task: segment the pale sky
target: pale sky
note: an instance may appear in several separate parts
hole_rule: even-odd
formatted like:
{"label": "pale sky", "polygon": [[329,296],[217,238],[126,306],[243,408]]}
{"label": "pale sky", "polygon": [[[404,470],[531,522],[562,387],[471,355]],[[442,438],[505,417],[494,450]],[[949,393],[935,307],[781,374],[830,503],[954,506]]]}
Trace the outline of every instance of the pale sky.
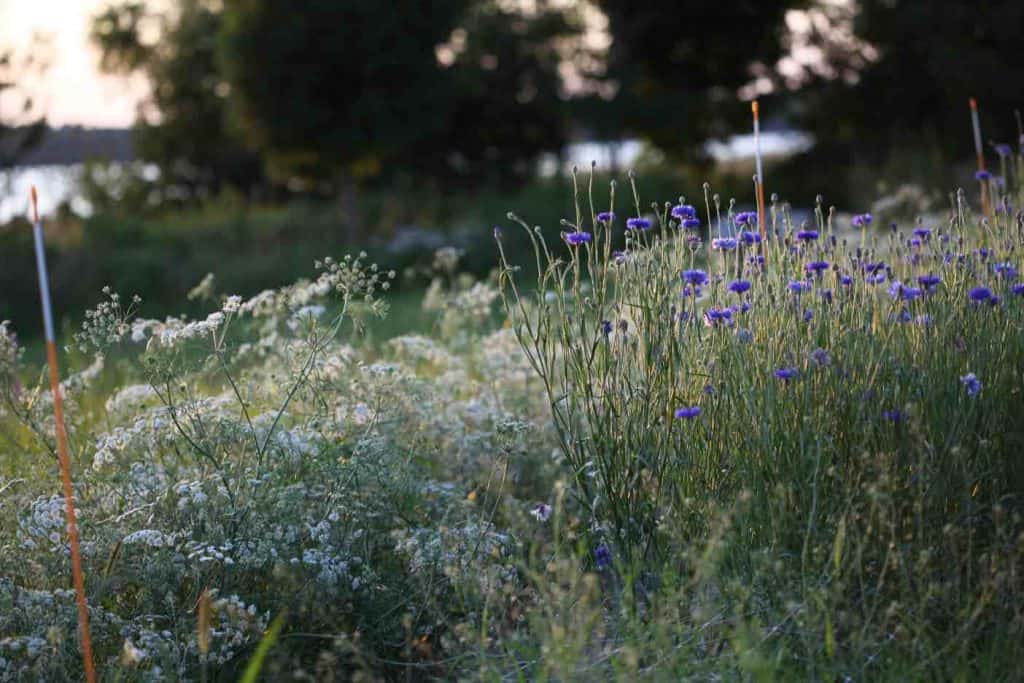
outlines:
{"label": "pale sky", "polygon": [[[134,121],[136,105],[146,91],[141,80],[99,74],[97,51],[88,43],[89,18],[110,0],[0,0],[0,49],[11,47],[23,49],[29,44],[33,33],[38,32],[49,40],[50,67],[41,78],[39,84],[31,89],[41,113],[45,113],[51,125],[77,124],[96,127],[126,127]],[[9,102],[5,113],[11,115]]]}

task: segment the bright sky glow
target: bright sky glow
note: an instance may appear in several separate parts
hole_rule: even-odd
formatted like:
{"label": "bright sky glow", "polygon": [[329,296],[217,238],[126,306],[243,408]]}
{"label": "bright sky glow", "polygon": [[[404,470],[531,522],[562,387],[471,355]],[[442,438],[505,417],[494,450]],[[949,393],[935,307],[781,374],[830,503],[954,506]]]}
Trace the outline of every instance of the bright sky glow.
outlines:
{"label": "bright sky glow", "polygon": [[[90,17],[106,4],[106,0],[0,0],[0,50],[12,47],[20,51],[27,49],[35,32],[42,35],[49,45],[48,54],[50,66],[37,83],[26,86],[36,101],[38,113],[45,114],[50,124],[56,126],[74,124],[96,127],[127,127],[134,121],[136,105],[145,93],[145,85],[141,80],[102,75],[98,69],[98,53],[88,40]],[[12,117],[11,102],[0,101],[0,115]]]}

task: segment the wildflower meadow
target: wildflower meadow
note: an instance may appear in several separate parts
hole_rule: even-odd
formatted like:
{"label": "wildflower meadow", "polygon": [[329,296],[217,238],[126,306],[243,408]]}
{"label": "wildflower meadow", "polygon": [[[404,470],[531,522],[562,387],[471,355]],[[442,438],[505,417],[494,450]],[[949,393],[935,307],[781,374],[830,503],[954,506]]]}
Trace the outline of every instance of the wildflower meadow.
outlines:
{"label": "wildflower meadow", "polygon": [[[384,340],[368,333],[387,310],[395,273],[359,254],[322,259],[304,280],[246,298],[218,290],[214,276],[193,293],[210,309],[201,318],[146,318],[146,301],[112,289],[64,344],[63,397],[93,651],[99,680],[689,680],[1021,680],[1017,651],[1024,638],[1024,154],[1006,145],[998,169],[978,175],[978,185],[951,193],[942,211],[890,220],[836,210],[818,196],[810,220],[795,220],[789,203],[770,195],[762,218],[704,185],[654,204],[641,200],[642,178],[596,187],[591,173],[575,173],[575,211],[558,226],[537,226],[513,213],[479,238],[494,244],[495,270],[482,280],[461,274],[457,249],[438,250],[423,305],[434,321],[428,330]],[[83,669],[51,398],[42,365],[8,320],[0,334],[0,680],[77,680]]]}

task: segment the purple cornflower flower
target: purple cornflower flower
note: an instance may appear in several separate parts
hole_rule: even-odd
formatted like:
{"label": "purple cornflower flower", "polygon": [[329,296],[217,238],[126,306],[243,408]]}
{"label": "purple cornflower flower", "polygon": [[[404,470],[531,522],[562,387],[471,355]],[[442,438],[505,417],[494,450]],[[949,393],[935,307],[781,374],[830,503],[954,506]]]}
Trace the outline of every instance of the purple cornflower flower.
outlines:
{"label": "purple cornflower flower", "polygon": [[719,327],[720,325],[731,326],[733,311],[728,308],[721,309],[712,307],[707,309],[704,314],[704,322],[706,327]]}
{"label": "purple cornflower flower", "polygon": [[613,251],[612,254],[613,259],[616,265],[622,265],[626,263],[629,257],[629,252],[625,250],[621,251]]}
{"label": "purple cornflower flower", "polygon": [[924,293],[922,289],[905,285],[901,282],[897,280],[892,282],[888,290],[889,295],[894,299],[899,300],[913,300],[918,298]]}
{"label": "purple cornflower flower", "polygon": [[676,419],[683,419],[692,420],[701,415],[702,409],[698,406],[694,406],[690,407],[682,407],[675,410],[674,415]]}
{"label": "purple cornflower flower", "polygon": [[981,303],[992,300],[994,295],[990,289],[986,287],[980,286],[971,289],[968,294],[969,299],[973,302],[977,303]]}
{"label": "purple cornflower flower", "polygon": [[698,297],[702,295],[702,289],[698,286],[690,285],[688,284],[683,287],[681,294],[683,298]]}
{"label": "purple cornflower flower", "polygon": [[601,320],[601,331],[604,336],[607,337],[611,334],[612,330],[612,323],[608,320]]}
{"label": "purple cornflower flower", "polygon": [[887,268],[885,262],[867,262],[863,264],[863,270],[867,273],[872,274],[876,273],[881,270],[883,270]]}
{"label": "purple cornflower flower", "polygon": [[751,245],[759,243],[763,240],[759,233],[751,231],[741,231],[738,236],[742,242],[747,245]]}
{"label": "purple cornflower flower", "polygon": [[644,231],[650,229],[652,225],[651,221],[645,218],[637,217],[628,219],[626,223],[626,230],[639,230]]}
{"label": "purple cornflower flower", "polygon": [[812,309],[808,308],[804,310],[803,318],[804,322],[809,322],[814,318],[814,313]]}
{"label": "purple cornflower flower", "polygon": [[833,291],[830,289],[822,289],[819,293],[822,298],[827,304],[831,304],[833,300]]}
{"label": "purple cornflower flower", "polygon": [[746,280],[736,280],[729,283],[727,287],[728,290],[741,295],[751,289],[751,283]]}
{"label": "purple cornflower flower", "polygon": [[819,237],[819,232],[816,230],[801,230],[796,233],[796,239],[807,242],[817,240]]}
{"label": "purple cornflower flower", "polygon": [[898,409],[890,409],[882,412],[882,416],[886,419],[892,422],[897,423],[905,421],[907,416],[904,412]]}
{"label": "purple cornflower flower", "polygon": [[829,268],[830,264],[826,261],[815,261],[805,264],[805,271],[809,274],[814,274],[820,276],[823,271]]}
{"label": "purple cornflower flower", "polygon": [[960,381],[965,387],[968,396],[975,396],[981,391],[982,385],[980,381],[974,373],[969,373],[960,377]]}
{"label": "purple cornflower flower", "polygon": [[1011,289],[1011,293],[1016,296],[1024,296],[1024,282],[1019,282],[1012,285]]}
{"label": "purple cornflower flower", "polygon": [[994,264],[993,269],[998,276],[1004,279],[1015,279],[1018,271],[1014,265],[1008,262]]}
{"label": "purple cornflower flower", "polygon": [[802,293],[811,289],[810,283],[803,281],[799,280],[795,280],[789,282],[787,286],[788,289],[798,295]]}
{"label": "purple cornflower flower", "polygon": [[790,367],[788,368],[779,368],[774,371],[774,376],[785,383],[787,383],[798,376],[798,372],[796,368]]}
{"label": "purple cornflower flower", "polygon": [[993,147],[997,154],[1001,157],[1008,157],[1012,155],[1012,149],[1010,145],[1003,143],[998,143],[993,145]]}
{"label": "purple cornflower flower", "polygon": [[604,224],[609,224],[615,221],[615,213],[611,211],[601,212],[597,214],[597,221]]}
{"label": "purple cornflower flower", "polygon": [[737,239],[724,237],[722,238],[717,238],[713,239],[711,245],[714,250],[730,251],[736,249],[737,245]]}
{"label": "purple cornflower flower", "polygon": [[824,348],[818,348],[811,352],[810,356],[812,361],[821,367],[828,366],[831,361],[830,355]]}
{"label": "purple cornflower flower", "polygon": [[610,566],[612,561],[612,557],[610,549],[605,543],[600,543],[594,550],[594,557],[596,566],[599,570]]}
{"label": "purple cornflower flower", "polygon": [[858,227],[866,227],[870,225],[873,221],[873,217],[871,213],[865,213],[853,216],[851,221],[853,226]]}
{"label": "purple cornflower flower", "polygon": [[975,174],[975,178],[979,181],[986,181],[992,178],[992,174],[987,170],[978,170]]}
{"label": "purple cornflower flower", "polygon": [[578,230],[574,232],[564,234],[564,238],[567,243],[573,246],[578,246],[581,244],[591,242],[592,238],[591,233]]}
{"label": "purple cornflower flower", "polygon": [[686,270],[682,271],[681,276],[683,282],[695,285],[705,285],[708,281],[708,277],[706,271],[696,270]]}
{"label": "purple cornflower flower", "polygon": [[678,219],[693,219],[697,218],[697,209],[691,205],[685,204],[675,206],[671,208],[671,216]]}
{"label": "purple cornflower flower", "polygon": [[530,512],[531,515],[540,522],[546,522],[551,517],[552,511],[552,507],[545,503],[537,503]]}
{"label": "purple cornflower flower", "polygon": [[933,274],[924,275],[918,276],[917,280],[920,285],[930,292],[934,290],[942,281],[940,277]]}
{"label": "purple cornflower flower", "polygon": [[734,218],[735,222],[740,225],[749,225],[747,224],[757,225],[758,216],[756,212],[748,211],[737,213]]}
{"label": "purple cornflower flower", "polygon": [[843,274],[840,278],[840,282],[842,286],[848,287],[852,285],[853,279],[851,276]]}
{"label": "purple cornflower flower", "polygon": [[700,228],[701,224],[699,219],[694,217],[695,218],[687,218],[682,220],[682,227],[687,230],[696,230]]}
{"label": "purple cornflower flower", "polygon": [[913,230],[913,234],[923,240],[927,240],[931,238],[932,232],[931,228],[919,227]]}

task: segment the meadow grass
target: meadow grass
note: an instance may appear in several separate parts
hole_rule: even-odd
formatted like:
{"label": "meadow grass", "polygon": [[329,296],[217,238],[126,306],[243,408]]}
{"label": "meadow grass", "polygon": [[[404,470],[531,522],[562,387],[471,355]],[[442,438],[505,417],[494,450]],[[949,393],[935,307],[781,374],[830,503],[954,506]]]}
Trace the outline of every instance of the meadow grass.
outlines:
{"label": "meadow grass", "polygon": [[[843,224],[819,200],[813,224],[794,224],[786,205],[773,198],[766,226],[705,190],[689,199],[644,207],[634,186],[597,200],[592,182],[582,179],[560,238],[516,218],[495,232],[500,265],[491,279],[460,276],[457,250],[440,250],[422,309],[405,302],[390,311],[397,327],[380,329],[392,276],[358,256],[321,262],[316,277],[246,299],[206,291],[216,309],[205,318],[144,319],[141,304],[110,291],[74,339],[76,372],[64,381],[97,665],[108,680],[233,679],[258,670],[269,679],[681,680],[1016,680],[1015,644],[1024,636],[1024,426],[1024,286],[1019,275],[1024,231],[1014,157],[993,216],[979,216],[957,192],[944,216],[899,227],[878,226],[865,214]],[[7,324],[0,335],[0,676],[15,680],[79,677],[74,606],[51,441],[53,425],[39,373]],[[505,256],[515,230],[536,250],[528,269]]]}

